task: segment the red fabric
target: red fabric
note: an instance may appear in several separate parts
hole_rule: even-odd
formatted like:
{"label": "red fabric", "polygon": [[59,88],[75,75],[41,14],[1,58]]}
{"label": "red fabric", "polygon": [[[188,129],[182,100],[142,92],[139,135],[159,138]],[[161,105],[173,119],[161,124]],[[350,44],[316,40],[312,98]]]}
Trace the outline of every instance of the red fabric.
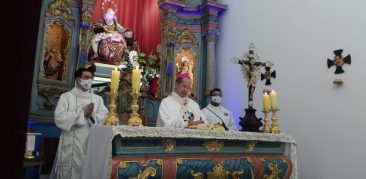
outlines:
{"label": "red fabric", "polygon": [[[97,0],[92,18],[93,23],[102,18],[107,9],[111,8],[116,11],[117,6],[116,18],[117,16],[118,21],[123,27],[131,29],[134,32],[135,38],[141,51],[148,55],[150,52],[154,52],[156,55],[156,46],[161,42],[160,21],[160,14],[158,4],[158,0]],[[104,11],[102,8],[102,4],[104,1]]]}

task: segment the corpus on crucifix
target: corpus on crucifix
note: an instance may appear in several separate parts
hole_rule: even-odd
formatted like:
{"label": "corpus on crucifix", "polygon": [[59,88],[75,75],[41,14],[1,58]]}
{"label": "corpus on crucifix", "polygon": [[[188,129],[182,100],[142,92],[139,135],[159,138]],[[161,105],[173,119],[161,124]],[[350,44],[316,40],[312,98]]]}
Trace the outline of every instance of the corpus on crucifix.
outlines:
{"label": "corpus on crucifix", "polygon": [[249,52],[245,52],[245,54],[241,57],[243,58],[238,58],[234,57],[232,60],[232,63],[241,65],[243,75],[247,82],[248,92],[248,109],[245,109],[246,113],[245,117],[240,117],[240,123],[239,123],[242,127],[242,131],[260,132],[259,128],[264,124],[260,123],[261,118],[258,119],[255,115],[255,113],[256,109],[254,109],[253,104],[253,95],[256,88],[256,86],[259,74],[261,67],[267,66],[268,65],[273,63],[269,62],[260,62],[259,59],[258,55],[254,52],[255,48],[254,44],[252,42],[249,47]]}

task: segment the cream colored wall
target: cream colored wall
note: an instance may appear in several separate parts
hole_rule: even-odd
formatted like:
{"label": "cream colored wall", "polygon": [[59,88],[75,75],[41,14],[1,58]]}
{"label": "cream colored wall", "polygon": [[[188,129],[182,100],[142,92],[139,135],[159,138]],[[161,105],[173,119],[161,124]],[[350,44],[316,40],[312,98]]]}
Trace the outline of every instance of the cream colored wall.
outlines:
{"label": "cream colored wall", "polygon": [[[269,60],[273,62],[278,76],[269,88],[277,90],[279,97],[279,123],[284,132],[293,136],[298,144],[298,163],[300,179],[329,179],[364,178],[366,155],[365,151],[366,145],[366,81],[365,77],[366,63],[366,1],[360,0],[288,0],[276,1],[254,0],[222,0],[221,2],[228,5],[229,9],[220,17],[220,35],[217,45],[218,84],[223,90],[224,97],[223,104],[232,110],[236,120],[240,116],[244,116],[244,110],[247,106],[247,92],[246,83],[242,77],[239,65],[231,64],[230,59],[234,57],[241,57],[252,41],[256,45],[257,54],[265,61]],[[344,55],[351,54],[352,58],[352,65],[344,65],[345,74],[334,75],[335,68],[327,69],[326,59],[334,57],[333,52],[337,49],[344,49]],[[260,110],[262,105],[261,92],[264,88],[264,82],[258,80],[258,86],[255,93],[254,107]],[[331,82],[336,78],[344,79],[343,87],[335,87]],[[257,117],[264,117],[261,113],[257,111]]]}

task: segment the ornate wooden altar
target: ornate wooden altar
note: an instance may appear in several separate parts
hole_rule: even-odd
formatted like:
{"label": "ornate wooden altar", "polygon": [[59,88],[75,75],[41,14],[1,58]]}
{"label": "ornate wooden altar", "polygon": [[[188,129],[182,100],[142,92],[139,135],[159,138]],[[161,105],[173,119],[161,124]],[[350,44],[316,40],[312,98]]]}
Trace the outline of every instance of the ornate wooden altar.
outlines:
{"label": "ornate wooden altar", "polygon": [[[186,179],[191,178],[268,178],[297,178],[296,144],[292,136],[281,134],[255,133],[249,132],[216,131],[192,129],[179,129],[152,127],[143,127],[139,128],[124,126],[92,126],[88,147],[97,152],[100,147],[105,148],[98,142],[92,138],[102,136],[101,132],[104,130],[110,130],[110,140],[104,141],[112,141],[111,148],[106,151],[112,151],[112,156],[105,156],[108,161],[112,158],[113,163],[112,167],[93,166],[96,162],[94,158],[89,156],[95,156],[98,154],[92,154],[88,149],[86,161],[87,165],[84,169],[91,170],[96,169],[105,168],[111,172],[109,176],[114,179],[137,178],[161,178],[165,179],[182,178]],[[88,174],[90,171],[82,171]]]}

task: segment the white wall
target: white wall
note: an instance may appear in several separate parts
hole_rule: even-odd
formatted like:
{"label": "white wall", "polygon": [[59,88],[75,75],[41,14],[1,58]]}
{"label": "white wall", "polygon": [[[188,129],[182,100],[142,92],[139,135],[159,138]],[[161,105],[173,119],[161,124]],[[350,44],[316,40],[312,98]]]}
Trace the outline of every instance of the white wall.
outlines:
{"label": "white wall", "polygon": [[[279,123],[284,133],[292,135],[298,143],[298,157],[299,179],[330,179],[363,178],[366,170],[366,103],[366,81],[365,77],[366,63],[366,1],[362,0],[283,0],[279,1],[259,0],[222,0],[221,2],[228,5],[228,9],[220,19],[220,35],[217,46],[218,84],[223,90],[224,98],[223,104],[232,110],[234,117],[244,116],[244,110],[247,106],[247,92],[246,83],[242,77],[239,65],[231,64],[230,59],[234,57],[241,57],[252,41],[256,46],[256,51],[263,61],[269,60],[273,62],[277,77],[269,88],[277,91],[279,95]],[[343,55],[352,54],[352,65],[344,65],[345,74],[334,75],[335,68],[327,69],[326,59],[334,57],[333,50],[344,49]],[[262,105],[261,91],[265,88],[263,81],[258,81],[255,97],[254,105],[256,109],[260,110]],[[345,84],[341,87],[335,87],[331,82],[337,78],[343,79]],[[257,111],[257,117],[263,117],[262,113]]]}

